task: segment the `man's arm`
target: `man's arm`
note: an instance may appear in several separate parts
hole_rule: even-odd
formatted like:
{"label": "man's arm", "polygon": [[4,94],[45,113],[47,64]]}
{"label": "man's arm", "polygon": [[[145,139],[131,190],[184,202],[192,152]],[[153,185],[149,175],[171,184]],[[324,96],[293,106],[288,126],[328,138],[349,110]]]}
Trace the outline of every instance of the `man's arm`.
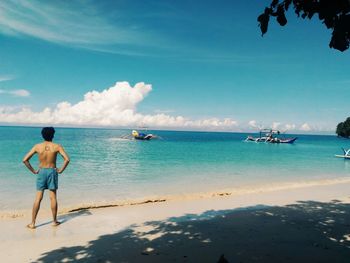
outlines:
{"label": "man's arm", "polygon": [[23,162],[28,169],[34,174],[38,174],[38,171],[33,168],[29,161],[31,158],[36,152],[36,144],[26,155],[23,160]]}
{"label": "man's arm", "polygon": [[58,150],[58,151],[63,158],[64,160],[64,162],[61,168],[56,170],[60,174],[65,170],[68,165],[70,161],[69,157],[60,144]]}

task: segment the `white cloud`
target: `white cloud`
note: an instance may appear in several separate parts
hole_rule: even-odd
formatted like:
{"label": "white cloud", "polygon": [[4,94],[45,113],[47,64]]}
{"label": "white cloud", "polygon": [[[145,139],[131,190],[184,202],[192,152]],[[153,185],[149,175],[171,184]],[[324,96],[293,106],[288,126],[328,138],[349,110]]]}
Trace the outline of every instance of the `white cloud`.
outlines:
{"label": "white cloud", "polygon": [[287,132],[287,133],[292,132],[308,132],[312,131],[319,132],[328,132],[332,131],[332,128],[326,127],[321,127],[314,125],[312,125],[312,126],[307,123],[301,124],[290,123],[286,123],[279,121],[273,121],[271,124],[267,125],[258,125],[256,120],[252,120],[248,122],[248,126],[245,128],[255,128],[264,129],[262,128],[279,130],[284,133]]}
{"label": "white cloud", "polygon": [[18,97],[26,97],[30,96],[30,92],[29,91],[24,89],[12,90],[4,90],[0,89],[0,94],[8,94]]}
{"label": "white cloud", "polygon": [[295,130],[296,129],[296,125],[294,124],[285,124],[284,127],[285,130]]}
{"label": "white cloud", "polygon": [[14,79],[14,77],[10,75],[0,75],[0,82],[12,80]]}
{"label": "white cloud", "polygon": [[33,112],[30,108],[26,107],[20,109],[0,107],[0,122],[15,123],[38,124],[57,124],[77,126],[123,126],[127,127],[134,126],[145,126],[163,128],[176,128],[222,130],[228,130],[232,129],[238,125],[236,121],[229,118],[223,119],[214,118],[194,120],[181,116],[173,116],[162,113],[156,114],[142,114],[137,112],[137,105],[149,94],[152,89],[151,85],[143,83],[138,83],[132,88],[128,82],[117,82],[114,86],[100,92],[96,91],[92,91],[85,94],[83,100],[75,104],[67,102],[60,102],[53,108],[48,107],[39,112]]}
{"label": "white cloud", "polygon": [[252,120],[248,122],[248,125],[253,128],[257,128],[258,127],[257,124],[256,120]]}
{"label": "white cloud", "polygon": [[8,93],[13,95],[16,96],[22,97],[26,97],[30,96],[30,92],[24,89],[21,89],[17,90],[9,91]]}
{"label": "white cloud", "polygon": [[301,125],[299,129],[302,131],[311,131],[312,129],[308,123],[305,123]]}
{"label": "white cloud", "polygon": [[279,128],[281,125],[281,123],[279,122],[273,122],[271,127],[273,128],[271,129],[279,129]]}

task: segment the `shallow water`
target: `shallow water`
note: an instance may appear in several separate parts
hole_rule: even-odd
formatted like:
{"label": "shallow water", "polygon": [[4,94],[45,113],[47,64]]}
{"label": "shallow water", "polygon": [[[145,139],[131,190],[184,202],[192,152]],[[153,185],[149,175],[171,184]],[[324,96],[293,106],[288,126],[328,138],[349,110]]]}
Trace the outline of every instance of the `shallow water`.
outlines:
{"label": "shallow water", "polygon": [[[74,206],[84,203],[106,203],[118,201],[203,192],[213,192],[225,189],[232,189],[290,182],[300,182],[350,177],[350,161],[335,158],[333,154],[342,154],[341,147],[350,148],[350,141],[332,136],[297,135],[298,139],[294,145],[244,142],[247,134],[238,133],[189,132],[167,131],[148,131],[160,136],[160,139],[149,141],[137,141],[120,138],[132,131],[128,130],[102,129],[82,129],[56,128],[55,142],[62,144],[71,158],[71,163],[65,172],[59,177],[59,195],[61,207]],[[24,166],[21,161],[23,157],[32,145],[41,141],[40,128],[18,127],[0,127],[0,211],[24,209],[30,208],[35,194],[35,177]],[[33,158],[32,164],[37,167],[37,158]]]}

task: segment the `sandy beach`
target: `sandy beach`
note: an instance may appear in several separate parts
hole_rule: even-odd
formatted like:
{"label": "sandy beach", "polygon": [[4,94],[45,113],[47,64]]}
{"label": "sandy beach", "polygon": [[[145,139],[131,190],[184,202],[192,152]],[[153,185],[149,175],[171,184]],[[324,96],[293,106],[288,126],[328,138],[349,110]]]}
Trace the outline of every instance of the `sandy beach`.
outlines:
{"label": "sandy beach", "polygon": [[29,230],[24,227],[29,220],[28,216],[15,219],[1,219],[1,242],[0,251],[3,262],[348,262],[350,255],[350,183],[343,183],[311,186],[262,192],[248,193],[231,196],[218,196],[187,200],[170,201],[127,206],[96,209],[87,209],[59,215],[62,225],[52,228],[49,215],[45,213],[39,214],[37,230]]}

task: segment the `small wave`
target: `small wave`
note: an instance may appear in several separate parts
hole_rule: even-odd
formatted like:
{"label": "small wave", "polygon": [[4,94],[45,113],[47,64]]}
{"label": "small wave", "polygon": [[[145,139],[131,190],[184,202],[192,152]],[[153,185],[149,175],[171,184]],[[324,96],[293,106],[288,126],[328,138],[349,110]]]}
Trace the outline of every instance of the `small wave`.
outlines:
{"label": "small wave", "polygon": [[115,138],[110,138],[106,140],[113,141],[129,141],[133,139],[127,138],[117,137]]}

